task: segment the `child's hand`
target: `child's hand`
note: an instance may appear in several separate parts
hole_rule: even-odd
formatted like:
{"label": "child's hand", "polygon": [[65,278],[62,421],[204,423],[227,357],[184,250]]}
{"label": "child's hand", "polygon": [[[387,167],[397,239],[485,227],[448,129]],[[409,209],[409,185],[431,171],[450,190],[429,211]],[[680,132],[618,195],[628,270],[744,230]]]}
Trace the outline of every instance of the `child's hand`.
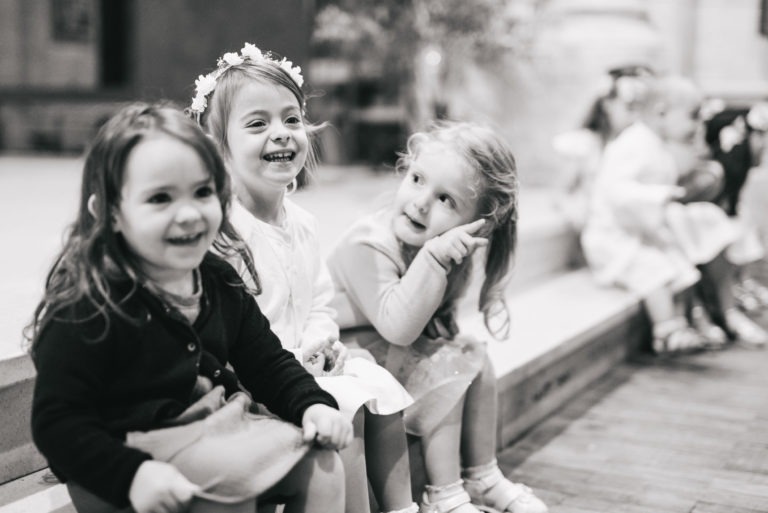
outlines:
{"label": "child's hand", "polygon": [[472,254],[477,248],[488,244],[488,239],[483,237],[477,237],[473,236],[485,223],[485,219],[480,219],[473,222],[450,229],[441,235],[433,238],[424,244],[424,248],[431,253],[446,270],[450,269],[452,263],[459,264],[468,256]]}
{"label": "child's hand", "polygon": [[308,344],[304,349],[305,353],[303,364],[308,371],[315,376],[333,376],[342,374],[348,351],[346,347],[334,337],[331,336],[326,339],[312,344]]}
{"label": "child's hand", "polygon": [[316,440],[319,445],[325,448],[339,450],[344,448],[352,441],[352,424],[348,420],[344,419],[341,413],[335,409],[323,404],[313,404],[305,410],[302,420],[302,425],[304,434],[303,438],[305,442],[310,442]]}
{"label": "child's hand", "polygon": [[136,513],[164,513],[185,511],[199,487],[191,482],[173,465],[164,462],[149,460],[140,465],[133,479],[129,492],[129,500]]}
{"label": "child's hand", "polygon": [[675,186],[670,189],[669,196],[669,201],[676,201],[682,199],[686,194],[686,189],[683,187]]}

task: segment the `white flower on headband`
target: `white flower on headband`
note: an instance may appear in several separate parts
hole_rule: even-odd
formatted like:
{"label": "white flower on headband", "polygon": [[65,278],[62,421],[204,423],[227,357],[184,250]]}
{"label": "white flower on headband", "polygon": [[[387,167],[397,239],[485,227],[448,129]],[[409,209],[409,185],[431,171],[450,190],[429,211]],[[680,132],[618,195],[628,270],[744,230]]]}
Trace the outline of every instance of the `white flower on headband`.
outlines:
{"label": "white flower on headband", "polygon": [[743,118],[739,116],[729,125],[721,129],[718,137],[721,150],[725,153],[729,153],[735,146],[743,142],[746,135],[746,124]]}
{"label": "white flower on headband", "polygon": [[754,105],[749,111],[747,115],[747,122],[753,129],[761,131],[768,131],[768,102],[761,102]]}
{"label": "white flower on headband", "polygon": [[211,93],[215,87],[216,83],[216,77],[212,74],[207,75],[200,75],[195,82],[196,92],[205,96]]}
{"label": "white flower on headband", "polygon": [[301,68],[285,58],[279,61],[271,56],[269,52],[263,52],[253,44],[245,43],[239,54],[235,52],[225,53],[217,62],[217,69],[206,75],[200,75],[195,82],[196,91],[189,110],[198,117],[204,112],[208,105],[207,96],[212,93],[220,76],[230,68],[242,64],[247,60],[254,62],[265,61],[278,66],[286,72],[300,89],[304,81],[301,72]]}
{"label": "white flower on headband", "polygon": [[292,61],[288,60],[284,57],[279,63],[280,67],[284,69],[291,77],[294,81],[300,88],[303,84],[303,78],[301,74],[301,69],[298,65],[294,67]]}
{"label": "white flower on headband", "polygon": [[221,59],[223,61],[230,66],[235,66],[243,63],[244,59],[239,55],[235,52],[230,52],[224,54]]}
{"label": "white flower on headband", "polygon": [[724,101],[719,98],[710,98],[703,101],[700,110],[700,115],[703,120],[707,121],[712,119],[715,115],[724,110],[726,106]]}
{"label": "white flower on headband", "polygon": [[263,54],[259,48],[254,45],[246,42],[240,52],[243,58],[247,58],[254,61],[259,60],[264,58]]}

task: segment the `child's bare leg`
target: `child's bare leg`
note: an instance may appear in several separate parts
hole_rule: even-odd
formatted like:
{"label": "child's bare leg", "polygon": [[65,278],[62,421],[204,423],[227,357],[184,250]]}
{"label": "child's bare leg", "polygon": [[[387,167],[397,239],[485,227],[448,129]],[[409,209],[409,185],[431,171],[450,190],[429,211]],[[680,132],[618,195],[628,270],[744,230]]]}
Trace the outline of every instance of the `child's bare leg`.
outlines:
{"label": "child's bare leg", "polygon": [[312,448],[280,482],[258,500],[271,503],[270,498],[283,500],[285,505],[284,513],[298,513],[310,511],[318,511],[339,512],[344,510],[344,469],[339,455],[335,451]]}
{"label": "child's bare leg", "polygon": [[468,389],[466,396],[463,413],[461,441],[461,455],[464,466],[469,467],[485,464],[494,459],[496,452],[496,436],[498,409],[498,400],[496,378],[490,359],[486,356],[483,367]]}
{"label": "child's bare leg", "polygon": [[468,389],[463,413],[461,447],[463,468],[464,487],[472,499],[473,503],[502,511],[536,513],[546,513],[547,509],[543,502],[534,495],[527,486],[517,483],[513,483],[504,476],[498,466],[496,459],[498,396],[495,372],[487,355],[483,367]]}
{"label": "child's bare leg", "polygon": [[358,410],[353,419],[353,430],[354,438],[348,446],[339,452],[344,467],[346,484],[345,507],[344,511],[351,513],[370,513],[370,503],[368,493],[368,481],[366,475],[366,445],[364,439],[367,421],[364,406]]}
{"label": "child's bare leg", "polygon": [[390,415],[375,415],[366,410],[365,427],[365,442],[366,466],[369,480],[375,497],[381,511],[392,511],[403,510],[412,504],[410,481],[410,471],[407,440],[401,412]]}
{"label": "child's bare leg", "polygon": [[657,354],[698,348],[702,346],[704,342],[701,337],[690,325],[686,317],[679,312],[672,292],[668,287],[661,287],[646,295],[644,299],[644,304],[652,324],[653,334],[652,348]]}
{"label": "child's bare leg", "polygon": [[421,438],[427,481],[431,486],[443,486],[459,480],[461,464],[460,457],[461,425],[464,402],[462,399],[448,414],[444,420],[435,430]]}
{"label": "child's bare leg", "polygon": [[663,322],[675,318],[676,313],[676,309],[671,291],[666,287],[661,287],[646,295],[644,299],[644,304],[652,325],[656,326]]}
{"label": "child's bare leg", "polygon": [[464,401],[460,401],[435,430],[421,438],[423,453],[428,484],[425,492],[423,501],[427,504],[434,506],[435,510],[444,510],[453,513],[479,513],[479,510],[470,504],[470,498],[466,493],[462,485],[460,452],[461,440],[461,426]]}

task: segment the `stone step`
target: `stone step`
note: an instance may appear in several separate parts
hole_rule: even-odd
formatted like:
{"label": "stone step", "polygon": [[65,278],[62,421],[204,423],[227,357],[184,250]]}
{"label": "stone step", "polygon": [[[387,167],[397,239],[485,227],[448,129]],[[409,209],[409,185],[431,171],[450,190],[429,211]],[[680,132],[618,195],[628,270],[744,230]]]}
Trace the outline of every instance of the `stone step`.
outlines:
{"label": "stone step", "polygon": [[[508,299],[513,315],[511,334],[507,341],[489,341],[489,350],[498,378],[500,411],[498,429],[500,447],[506,446],[601,376],[640,344],[648,332],[647,322],[641,312],[637,298],[625,292],[597,287],[586,269],[579,269],[556,276],[519,293],[509,293]],[[0,486],[0,513],[42,512],[69,512],[62,500],[63,486],[52,486],[42,471]],[[479,316],[462,308],[459,322],[463,330],[490,340]],[[49,504],[48,509],[39,509],[41,504]],[[416,462],[414,475],[420,475]]]}

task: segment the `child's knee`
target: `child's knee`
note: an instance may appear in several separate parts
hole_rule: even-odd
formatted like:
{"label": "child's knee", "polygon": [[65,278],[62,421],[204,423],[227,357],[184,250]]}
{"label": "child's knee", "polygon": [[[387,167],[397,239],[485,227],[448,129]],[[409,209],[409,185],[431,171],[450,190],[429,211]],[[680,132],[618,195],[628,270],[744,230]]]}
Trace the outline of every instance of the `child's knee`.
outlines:
{"label": "child's knee", "polygon": [[334,491],[339,493],[343,493],[344,481],[345,477],[343,464],[337,451],[322,449],[311,449],[304,458],[304,462],[309,471],[307,475],[311,475],[316,484],[328,489],[328,491]]}

